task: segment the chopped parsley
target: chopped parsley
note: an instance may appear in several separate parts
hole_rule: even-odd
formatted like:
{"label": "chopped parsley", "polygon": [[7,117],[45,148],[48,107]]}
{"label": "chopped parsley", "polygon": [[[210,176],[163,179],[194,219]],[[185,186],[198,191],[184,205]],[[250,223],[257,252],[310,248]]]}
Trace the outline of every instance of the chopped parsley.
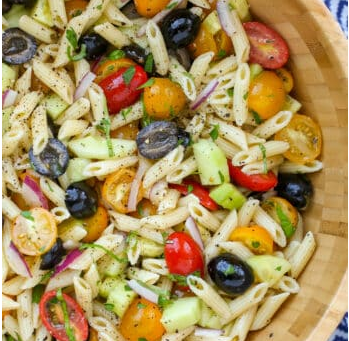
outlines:
{"label": "chopped parsley", "polygon": [[143,204],[140,202],[137,206],[137,213],[140,215],[138,216],[144,217]]}
{"label": "chopped parsley", "polygon": [[41,277],[40,283],[46,282],[46,280],[47,280],[55,273],[53,272],[55,271],[51,270],[49,271]]}
{"label": "chopped parsley", "polygon": [[153,121],[149,115],[148,114],[146,110],[146,108],[144,102],[144,97],[142,92],[141,96],[141,100],[143,112],[143,115],[141,123],[142,123],[142,127],[145,127],[152,123]]}
{"label": "chopped parsley", "polygon": [[193,190],[194,189],[193,185],[189,184],[187,188],[187,193],[190,194]]}
{"label": "chopped parsley", "polygon": [[125,52],[121,50],[116,50],[112,51],[108,56],[108,59],[111,60],[117,60],[121,58],[125,57]]}
{"label": "chopped parsley", "polygon": [[233,97],[234,95],[234,88],[229,88],[227,91],[227,93],[229,97]]}
{"label": "chopped parsley", "polygon": [[263,144],[259,144],[259,147],[262,153],[263,161],[263,173],[266,174],[268,173],[267,162],[266,149],[264,145]]}
{"label": "chopped parsley", "polygon": [[102,10],[102,4],[101,4],[96,7],[98,10]]}
{"label": "chopped parsley", "polygon": [[138,303],[137,305],[137,309],[143,309],[147,307],[147,305],[142,303]]}
{"label": "chopped parsley", "polygon": [[168,277],[171,281],[176,282],[178,285],[183,286],[187,286],[187,277],[191,275],[193,276],[200,277],[200,271],[196,271],[192,273],[187,275],[187,276],[176,274],[169,274]]}
{"label": "chopped parsley", "polygon": [[218,173],[222,184],[223,183],[225,182],[225,178],[221,171],[219,169]]}
{"label": "chopped parsley", "polygon": [[39,303],[42,296],[45,290],[45,285],[41,284],[37,284],[37,285],[33,287],[32,294],[32,303]]}
{"label": "chopped parsley", "polygon": [[256,249],[260,247],[260,242],[256,241],[253,241],[252,243],[252,247]]}
{"label": "chopped parsley", "polygon": [[76,340],[73,328],[71,327],[70,322],[69,314],[66,301],[65,300],[62,293],[62,289],[61,288],[57,290],[56,297],[61,304],[62,309],[63,313],[64,321],[64,327],[69,340],[70,341],[74,341]]}
{"label": "chopped parsley", "polygon": [[223,271],[224,275],[228,276],[234,274],[235,272],[234,266],[230,264],[229,264],[227,268]]}
{"label": "chopped parsley", "polygon": [[66,31],[66,37],[68,41],[71,45],[67,47],[67,53],[69,60],[74,61],[78,61],[82,59],[86,56],[86,45],[82,43],[81,47],[80,52],[74,55],[72,55],[72,50],[75,51],[78,47],[78,38],[76,33],[72,27]]}
{"label": "chopped parsley", "polygon": [[218,58],[222,58],[226,56],[227,54],[228,53],[224,50],[222,49],[218,52],[217,56]]}
{"label": "chopped parsley", "polygon": [[248,92],[246,92],[243,97],[244,100],[247,100],[248,96]]}
{"label": "chopped parsley", "polygon": [[137,339],[139,340],[137,341],[148,341],[146,338],[142,337]]}
{"label": "chopped parsley", "polygon": [[167,10],[171,10],[177,6],[178,5],[178,1],[176,2],[174,2],[167,5],[166,8]]}
{"label": "chopped parsley", "polygon": [[158,302],[157,302],[158,304],[162,309],[166,307],[171,304],[172,304],[172,300],[165,295],[160,294],[158,297]]}
{"label": "chopped parsley", "polygon": [[26,219],[34,222],[34,218],[31,213],[30,211],[21,211],[20,215],[21,213],[21,217],[22,216]]}
{"label": "chopped parsley", "polygon": [[86,50],[86,46],[87,45],[83,44],[81,45],[81,49],[79,53],[75,55],[71,55],[71,50],[69,45],[67,48],[67,52],[69,60],[74,61],[78,61],[82,59],[87,55]]}
{"label": "chopped parsley", "polygon": [[109,250],[103,246],[98,244],[92,243],[84,243],[78,248],[81,250],[87,249],[90,248],[95,249],[99,249],[103,250],[106,254],[117,261],[121,263],[127,263],[129,259],[125,258],[120,258],[113,253]]}
{"label": "chopped parsley", "polygon": [[155,82],[156,81],[152,78],[149,79],[149,80],[137,88],[137,90],[144,89],[144,88],[152,86]]}
{"label": "chopped parsley", "polygon": [[280,221],[280,224],[286,236],[287,237],[291,237],[295,231],[295,227],[291,222],[287,215],[284,212],[280,206],[281,205],[276,205],[276,212],[278,217]]}
{"label": "chopped parsley", "polygon": [[258,113],[256,111],[252,110],[251,112],[253,116],[256,123],[257,125],[258,123],[258,125],[262,123],[262,120]]}
{"label": "chopped parsley", "polygon": [[123,109],[121,112],[121,114],[125,121],[127,116],[132,110],[132,107],[128,107],[130,108]]}
{"label": "chopped parsley", "polygon": [[211,130],[209,134],[214,142],[218,137],[219,135],[219,130],[220,126],[217,124],[218,125],[214,125],[213,129]]}
{"label": "chopped parsley", "polygon": [[127,285],[125,285],[124,288],[125,291],[132,291],[132,289]]}
{"label": "chopped parsley", "polygon": [[114,307],[114,304],[109,303],[105,303],[104,305],[105,309],[109,311],[113,311]]}
{"label": "chopped parsley", "polygon": [[109,117],[107,118],[103,118],[100,122],[98,126],[97,124],[97,129],[101,131],[101,132],[105,134],[108,149],[108,153],[110,157],[113,157],[115,155],[113,149],[113,147],[110,135],[111,125],[111,123]]}
{"label": "chopped parsley", "polygon": [[153,71],[154,59],[152,54],[150,54],[152,53],[148,54],[145,62],[144,69],[147,73],[151,73]]}
{"label": "chopped parsley", "polygon": [[128,85],[130,84],[134,76],[136,71],[135,66],[130,66],[123,74],[122,76],[125,84]]}
{"label": "chopped parsley", "polygon": [[66,33],[66,37],[69,42],[71,46],[74,50],[77,49],[78,45],[78,41],[76,33],[74,29],[73,28],[69,28]]}
{"label": "chopped parsley", "polygon": [[130,243],[131,241],[132,240],[138,236],[137,232],[135,231],[130,231],[128,235],[127,234],[126,243]]}
{"label": "chopped parsley", "polygon": [[161,232],[162,236],[164,243],[165,243],[169,235],[169,233],[167,232],[162,232],[162,234]]}
{"label": "chopped parsley", "polygon": [[277,271],[281,271],[282,267],[283,266],[279,266],[274,269]]}
{"label": "chopped parsley", "polygon": [[78,9],[72,14],[72,17],[76,17],[82,14],[82,10]]}

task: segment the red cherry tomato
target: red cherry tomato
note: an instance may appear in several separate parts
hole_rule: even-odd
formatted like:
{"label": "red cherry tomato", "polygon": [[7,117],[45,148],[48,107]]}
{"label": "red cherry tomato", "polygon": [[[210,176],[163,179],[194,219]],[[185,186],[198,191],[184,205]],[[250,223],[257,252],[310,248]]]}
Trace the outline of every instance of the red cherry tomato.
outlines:
{"label": "red cherry tomato", "polygon": [[271,189],[277,185],[277,178],[275,174],[271,171],[266,174],[260,174],[250,175],[246,174],[242,171],[240,167],[233,166],[231,161],[228,161],[229,170],[230,176],[234,183],[240,186],[244,187],[253,191],[259,191],[263,192]]}
{"label": "red cherry tomato", "polygon": [[243,24],[251,45],[249,60],[250,63],[258,63],[263,67],[269,69],[276,69],[285,65],[289,57],[289,49],[284,39],[275,31],[269,27],[259,22],[247,22]]}
{"label": "red cherry tomato", "polygon": [[[199,270],[202,278],[204,275],[204,260],[202,252],[200,248],[196,242],[187,234],[183,232],[174,232],[167,239],[164,252],[166,263],[170,273],[185,276],[189,275]],[[187,287],[181,287],[182,291],[188,289]]]}
{"label": "red cherry tomato", "polygon": [[121,68],[116,72],[108,76],[102,80],[99,84],[103,90],[107,100],[108,109],[110,114],[114,114],[118,113],[121,109],[125,108],[135,103],[139,98],[143,90],[137,88],[143,85],[147,80],[147,74],[142,67],[137,65],[138,66],[131,66],[127,68]]}
{"label": "red cherry tomato", "polygon": [[180,185],[174,184],[170,184],[170,188],[174,189],[178,191],[183,195],[187,195],[191,193],[197,197],[200,201],[200,204],[208,209],[213,211],[218,209],[219,207],[209,196],[209,191],[208,191],[201,185],[194,181],[186,180]]}
{"label": "red cherry tomato", "polygon": [[[59,341],[69,341],[69,338],[66,332],[62,304],[58,299],[56,289],[45,293],[42,297],[39,304],[40,317],[45,327],[53,337]],[[69,317],[69,324],[76,341],[85,341],[88,337],[88,324],[82,309],[74,299],[63,293],[62,296],[66,304]]]}

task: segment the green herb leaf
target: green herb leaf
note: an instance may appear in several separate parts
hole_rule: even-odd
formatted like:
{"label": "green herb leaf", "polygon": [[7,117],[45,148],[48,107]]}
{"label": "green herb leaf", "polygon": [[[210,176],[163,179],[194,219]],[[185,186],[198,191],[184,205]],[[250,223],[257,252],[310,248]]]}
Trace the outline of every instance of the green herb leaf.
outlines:
{"label": "green herb leaf", "polygon": [[266,174],[268,173],[267,162],[266,149],[264,145],[263,144],[259,144],[259,147],[262,153],[263,160],[263,164],[264,168],[263,173]]}
{"label": "green herb leaf", "polygon": [[218,137],[219,135],[219,131],[220,127],[217,123],[217,125],[214,125],[213,129],[211,130],[209,134],[214,142]]}
{"label": "green herb leaf", "polygon": [[96,7],[98,10],[102,10],[102,4],[101,4]]}
{"label": "green herb leaf", "polygon": [[222,49],[222,50],[219,51],[217,55],[218,58],[222,58],[226,56],[227,54],[227,52],[226,51]]}
{"label": "green herb leaf", "polygon": [[6,341],[17,341],[10,335],[5,335],[6,339]]}
{"label": "green herb leaf", "polygon": [[157,302],[158,304],[162,309],[168,306],[173,303],[172,302],[171,299],[170,300],[167,296],[163,295],[159,295],[158,298],[158,302]]}
{"label": "green herb leaf", "polygon": [[138,234],[137,231],[130,231],[128,235],[127,234],[126,242],[127,244],[131,242],[132,239],[137,238]]}
{"label": "green herb leaf", "polygon": [[222,184],[223,183],[225,182],[225,178],[221,171],[219,169],[218,173]]}
{"label": "green herb leaf", "polygon": [[259,249],[260,243],[261,242],[256,241],[252,241],[252,247],[257,249],[258,247]]}
{"label": "green herb leaf", "polygon": [[105,309],[109,311],[113,311],[114,307],[114,304],[109,303],[105,303],[104,305]]}
{"label": "green herb leaf", "polygon": [[139,215],[139,216],[144,217],[143,205],[141,201],[137,206],[137,211]]}
{"label": "green herb leaf", "polygon": [[66,333],[68,337],[69,341],[74,341],[76,340],[73,328],[70,325],[70,320],[66,302],[64,298],[62,293],[62,289],[61,288],[57,290],[56,297],[61,304],[62,309],[64,318],[64,325]]}
{"label": "green herb leaf", "polygon": [[143,112],[143,115],[141,123],[142,123],[142,127],[146,127],[147,126],[154,121],[152,119],[148,114],[144,103],[144,97],[142,92],[141,96],[141,100]]}
{"label": "green herb leaf", "polygon": [[174,8],[178,5],[178,2],[173,2],[172,4],[168,4],[166,7],[167,10],[170,10]]}
{"label": "green herb leaf", "polygon": [[32,296],[32,303],[39,303],[42,296],[45,290],[45,285],[41,284],[37,284],[37,285],[33,287]]}
{"label": "green herb leaf", "polygon": [[106,254],[117,261],[121,263],[127,263],[129,259],[125,258],[120,258],[110,251],[103,246],[98,244],[92,243],[84,243],[78,248],[81,250],[87,249],[90,248],[95,249],[99,249],[103,250]]}
{"label": "green herb leaf", "polygon": [[32,215],[30,211],[21,211],[20,215],[21,213],[21,217],[22,216],[26,219],[34,222],[35,221],[33,216]]}
{"label": "green herb leaf", "polygon": [[200,271],[196,271],[192,273],[187,275],[187,276],[176,274],[169,274],[168,277],[171,281],[176,282],[178,285],[183,286],[187,286],[187,277],[190,275],[198,277],[200,277]]}
{"label": "green herb leaf", "polygon": [[130,84],[134,76],[136,71],[135,66],[130,66],[123,74],[122,76],[125,84],[128,85]]}
{"label": "green herb leaf", "polygon": [[260,117],[258,113],[256,111],[252,110],[251,112],[253,116],[255,121],[258,125],[262,123],[263,121]]}
{"label": "green herb leaf", "polygon": [[69,60],[74,61],[78,61],[82,59],[86,56],[86,46],[87,45],[83,44],[81,45],[81,49],[79,53],[75,55],[71,55],[71,49],[69,45],[67,48],[67,53]]}
{"label": "green herb leaf", "polygon": [[144,88],[152,86],[155,82],[156,81],[152,78],[149,79],[149,80],[137,88],[137,90],[144,89]]}
{"label": "green herb leaf", "polygon": [[188,72],[182,72],[183,75],[188,78],[194,81],[194,79],[192,75],[193,74],[191,74]]}
{"label": "green herb leaf", "polygon": [[138,303],[137,305],[137,309],[142,309],[147,307],[147,305],[142,303]]}
{"label": "green herb leaf", "polygon": [[152,73],[153,69],[154,61],[153,56],[150,52],[150,54],[148,54],[145,62],[144,69],[147,73]]}
{"label": "green herb leaf", "polygon": [[193,190],[194,189],[193,185],[189,184],[187,188],[187,193],[190,194]]}
{"label": "green herb leaf", "polygon": [[124,120],[126,120],[127,115],[132,111],[132,107],[130,107],[125,109],[124,108],[121,112],[122,117],[123,115]]}
{"label": "green herb leaf", "polygon": [[246,92],[243,97],[244,100],[247,100],[248,96],[248,92]]}
{"label": "green herb leaf", "polygon": [[232,275],[230,274],[234,274],[235,270],[233,265],[229,264],[227,268],[225,269],[223,273],[227,276]]}
{"label": "green herb leaf", "polygon": [[132,291],[132,289],[127,285],[125,285],[124,288],[125,291]]}
{"label": "green herb leaf", "polygon": [[55,270],[51,270],[49,271],[41,277],[40,283],[46,282],[46,280],[48,280],[53,275],[54,271]]}
{"label": "green herb leaf", "polygon": [[281,271],[282,267],[283,266],[279,266],[274,269],[277,271]]}
{"label": "green herb leaf", "polygon": [[276,205],[276,212],[279,219],[280,220],[280,224],[287,238],[291,237],[294,233],[296,229],[294,225],[291,222],[287,215],[285,214],[280,206],[281,205]]}
{"label": "green herb leaf", "polygon": [[171,119],[175,117],[176,117],[176,113],[172,105],[171,104],[169,111],[170,109],[170,117]]}
{"label": "green herb leaf", "polygon": [[78,47],[78,40],[77,35],[74,29],[71,26],[66,32],[66,37],[70,44],[74,50]]}
{"label": "green herb leaf", "polygon": [[234,88],[229,88],[227,91],[227,93],[229,97],[233,97],[234,95]]}
{"label": "green herb leaf", "polygon": [[146,338],[142,337],[137,339],[139,340],[137,341],[148,341]]}
{"label": "green herb leaf", "polygon": [[112,51],[108,56],[108,59],[111,60],[117,60],[121,58],[125,57],[125,52],[121,50],[116,50]]}
{"label": "green herb leaf", "polygon": [[72,14],[72,17],[76,17],[82,14],[82,10],[78,9]]}
{"label": "green herb leaf", "polygon": [[167,237],[168,239],[169,233],[167,232],[162,232],[162,234],[161,232],[164,243],[166,243]]}
{"label": "green herb leaf", "polygon": [[113,157],[115,155],[113,149],[113,147],[110,135],[111,127],[111,123],[109,117],[107,118],[103,118],[100,122],[98,126],[97,124],[97,129],[101,131],[101,132],[105,134],[108,149],[108,153],[110,157]]}

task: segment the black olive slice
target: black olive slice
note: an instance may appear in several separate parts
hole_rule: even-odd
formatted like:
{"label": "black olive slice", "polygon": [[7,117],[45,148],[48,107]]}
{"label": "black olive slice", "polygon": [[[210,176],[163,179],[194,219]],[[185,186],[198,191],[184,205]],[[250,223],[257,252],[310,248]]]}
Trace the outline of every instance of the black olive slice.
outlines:
{"label": "black olive slice", "polygon": [[178,140],[178,144],[180,144],[186,147],[190,146],[191,142],[191,138],[190,134],[183,129],[182,128],[178,128],[178,136],[177,134]]}
{"label": "black olive slice", "polygon": [[49,270],[61,262],[62,259],[65,254],[65,249],[63,248],[63,244],[61,238],[57,238],[56,242],[48,252],[44,254],[41,261],[40,268],[42,270]]}
{"label": "black olive slice", "polygon": [[18,28],[8,28],[2,35],[2,57],[3,61],[9,64],[19,65],[28,62],[35,55],[37,48],[37,43],[34,37],[30,35]]}
{"label": "black olive slice", "polygon": [[40,174],[52,178],[57,178],[63,174],[64,174],[67,168],[69,160],[69,156],[68,151],[65,145],[59,140],[54,138],[50,138],[47,144],[42,152],[38,155],[34,155],[32,146],[29,151],[29,158],[32,165],[35,171]]}
{"label": "black olive slice", "polygon": [[137,63],[142,65],[145,63],[147,56],[147,54],[145,50],[140,46],[136,44],[132,44],[127,46],[126,46],[122,49],[127,57],[133,60]]}
{"label": "black olive slice", "polygon": [[99,34],[95,33],[91,33],[83,36],[79,39],[79,45],[85,44],[86,48],[86,56],[85,58],[90,61],[96,59],[104,54],[107,50],[108,46],[108,42],[102,37]]}

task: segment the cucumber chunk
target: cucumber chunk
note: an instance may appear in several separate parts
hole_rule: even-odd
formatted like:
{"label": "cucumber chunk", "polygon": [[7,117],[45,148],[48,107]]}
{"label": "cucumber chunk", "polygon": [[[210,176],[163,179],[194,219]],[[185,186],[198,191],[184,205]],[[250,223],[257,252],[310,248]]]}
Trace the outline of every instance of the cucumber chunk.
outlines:
{"label": "cucumber chunk", "polygon": [[164,308],[162,317],[161,322],[165,328],[168,333],[173,333],[184,329],[190,326],[194,325],[198,323],[201,317],[201,300],[196,297],[187,297],[185,298],[181,298],[175,301],[170,305]]}
{"label": "cucumber chunk", "polygon": [[229,4],[235,9],[236,9],[241,20],[243,22],[251,21],[251,16],[249,10],[249,5],[247,1],[245,0],[229,0]]}
{"label": "cucumber chunk", "polygon": [[84,176],[82,173],[85,167],[92,162],[88,159],[82,158],[73,158],[69,160],[69,163],[66,172],[67,177],[69,184],[87,179],[88,177]]}
{"label": "cucumber chunk", "polygon": [[6,91],[4,90],[12,89],[14,86],[15,82],[17,78],[18,72],[18,68],[16,67],[11,67],[8,65],[4,63],[2,63],[2,92]]}
{"label": "cucumber chunk", "polygon": [[[103,264],[102,271],[106,276],[115,277],[119,276],[123,273],[126,268],[128,264],[127,262],[122,262],[118,261],[115,259],[108,257],[108,261],[104,263]],[[125,252],[115,255],[121,259],[126,258],[127,260],[127,256]]]}
{"label": "cucumber chunk", "polygon": [[235,186],[230,183],[225,183],[211,190],[209,196],[218,204],[224,208],[231,210],[234,209],[239,209],[245,203],[246,199],[237,189]]}
{"label": "cucumber chunk", "polygon": [[42,100],[42,103],[47,106],[46,107],[47,112],[52,119],[54,120],[56,119],[68,108],[69,104],[67,103],[56,94],[52,93],[48,95]]}
{"label": "cucumber chunk", "polygon": [[201,304],[201,317],[199,322],[198,323],[199,326],[206,328],[217,329],[221,329],[223,325],[221,321],[221,318],[209,307],[203,302]]}
{"label": "cucumber chunk", "polygon": [[31,17],[46,26],[51,27],[54,25],[52,18],[51,13],[49,6],[48,0],[37,0],[31,12]]}
{"label": "cucumber chunk", "polygon": [[141,251],[141,255],[144,257],[157,257],[161,256],[164,252],[164,246],[149,239],[144,238],[140,238],[139,240]]}
{"label": "cucumber chunk", "polygon": [[253,80],[255,78],[264,70],[262,66],[256,63],[252,63],[254,64],[250,64],[250,80]]}
{"label": "cucumber chunk", "polygon": [[216,9],[215,11],[212,11],[205,19],[202,24],[205,28],[208,31],[213,35],[214,35],[219,31],[222,29],[218,16]]}
{"label": "cucumber chunk", "polygon": [[19,27],[19,19],[24,15],[29,15],[29,10],[24,7],[26,6],[22,5],[17,5],[13,4],[11,9],[8,13],[4,14],[5,19],[7,20],[8,26],[10,28],[15,27]]}
{"label": "cucumber chunk", "polygon": [[104,298],[107,298],[111,292],[117,285],[119,281],[119,279],[110,277],[106,277],[104,281],[99,285],[99,295]]}

